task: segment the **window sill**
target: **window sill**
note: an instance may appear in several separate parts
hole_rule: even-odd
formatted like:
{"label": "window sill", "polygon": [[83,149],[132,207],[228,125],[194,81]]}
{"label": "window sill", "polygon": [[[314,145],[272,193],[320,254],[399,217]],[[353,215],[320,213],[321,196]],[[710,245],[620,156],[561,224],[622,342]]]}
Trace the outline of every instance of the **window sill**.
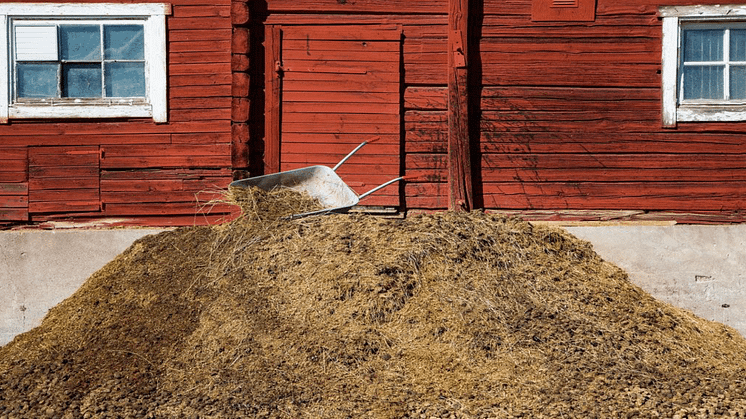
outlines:
{"label": "window sill", "polygon": [[681,105],[677,108],[676,115],[677,122],[711,122],[722,121],[726,122],[739,121],[746,121],[746,106],[724,106],[690,105]]}
{"label": "window sill", "polygon": [[8,108],[10,119],[34,119],[39,118],[62,119],[85,118],[126,118],[153,117],[152,105],[111,105],[107,106],[95,105],[19,105],[15,104]]}

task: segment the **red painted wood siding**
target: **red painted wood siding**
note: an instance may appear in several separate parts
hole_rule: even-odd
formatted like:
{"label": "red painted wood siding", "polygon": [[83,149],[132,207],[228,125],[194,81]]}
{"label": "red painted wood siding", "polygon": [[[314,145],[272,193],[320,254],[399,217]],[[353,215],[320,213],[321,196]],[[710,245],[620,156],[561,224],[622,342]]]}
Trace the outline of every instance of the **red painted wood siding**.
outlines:
{"label": "red painted wood siding", "polygon": [[80,221],[112,217],[126,224],[171,225],[187,225],[206,222],[223,216],[231,210],[224,206],[213,207],[213,215],[206,218],[199,214],[201,205],[215,194],[199,192],[225,188],[231,180],[231,152],[232,82],[231,61],[232,33],[230,0],[172,0],[172,15],[167,16],[168,123],[156,124],[147,119],[83,120],[12,120],[10,124],[0,126],[0,222],[19,221],[41,222],[64,219]]}
{"label": "red painted wood siding", "polygon": [[[746,193],[745,178],[746,141],[741,133],[746,129],[744,123],[685,123],[674,130],[661,128],[661,24],[656,11],[663,1],[639,0],[625,1],[597,0],[594,22],[532,22],[532,6],[540,0],[484,1],[477,13],[477,64],[469,71],[477,73],[483,88],[473,99],[479,101],[481,131],[474,146],[477,198],[486,209],[542,214],[572,214],[569,218],[591,218],[600,211],[628,214],[658,213],[669,219],[729,222],[742,219]],[[407,2],[364,0],[340,3],[335,0],[269,0],[269,24],[318,24],[323,23],[368,25],[401,24],[403,29],[403,163],[406,176],[405,203],[408,209],[442,209],[447,207],[447,28],[447,1]],[[684,0],[674,4],[713,4],[717,2]]]}
{"label": "red painted wood siding", "polygon": [[745,123],[686,123],[673,130],[661,129],[661,25],[655,14],[661,2],[645,1],[621,2],[598,0],[595,23],[530,23],[531,0],[511,2],[486,1],[483,34],[480,45],[483,72],[481,157],[484,203],[487,208],[518,210],[626,210],[692,213],[720,212],[724,219],[746,209],[746,142],[742,134],[746,127]]}

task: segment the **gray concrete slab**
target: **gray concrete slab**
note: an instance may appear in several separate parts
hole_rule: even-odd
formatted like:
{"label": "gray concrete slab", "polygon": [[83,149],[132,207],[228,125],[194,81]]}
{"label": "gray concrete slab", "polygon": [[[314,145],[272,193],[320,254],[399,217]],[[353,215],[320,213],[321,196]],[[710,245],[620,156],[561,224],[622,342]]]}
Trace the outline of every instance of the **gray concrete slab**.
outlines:
{"label": "gray concrete slab", "polygon": [[595,250],[601,257],[627,271],[631,281],[658,299],[693,312],[703,318],[720,322],[733,327],[746,337],[746,225],[699,226],[687,225],[661,226],[644,226],[625,225],[597,227],[566,227],[568,231],[580,238],[591,242]]}
{"label": "gray concrete slab", "polygon": [[0,232],[0,345],[4,345],[18,334],[38,326],[49,309],[74,293],[89,276],[127,248],[137,238],[160,231],[152,229],[114,229],[110,230],[27,230]]}

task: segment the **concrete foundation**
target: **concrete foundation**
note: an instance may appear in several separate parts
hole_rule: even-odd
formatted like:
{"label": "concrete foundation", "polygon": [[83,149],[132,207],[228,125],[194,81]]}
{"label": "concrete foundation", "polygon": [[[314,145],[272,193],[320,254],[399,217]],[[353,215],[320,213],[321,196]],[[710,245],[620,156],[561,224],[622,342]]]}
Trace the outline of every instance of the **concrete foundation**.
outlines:
{"label": "concrete foundation", "polygon": [[746,337],[746,254],[746,225],[708,226],[675,225],[671,226],[634,226],[572,227],[566,228],[574,235],[593,244],[595,250],[601,257],[627,271],[632,282],[639,286],[660,300],[691,311],[703,318],[720,322],[733,327]]}
{"label": "concrete foundation", "polygon": [[[627,271],[632,281],[662,301],[687,309],[704,318],[721,322],[735,328],[746,336],[746,291],[743,286],[746,276],[746,225],[724,226],[652,226],[625,225],[621,226],[595,226],[567,227],[568,231],[580,238],[591,242],[596,250],[602,257]],[[38,326],[48,310],[72,294],[93,273],[124,250],[137,238],[160,231],[144,229],[102,230],[7,231],[0,233],[0,345],[6,344],[16,335]]]}
{"label": "concrete foundation", "polygon": [[159,231],[150,229],[114,229],[110,230],[29,230],[0,232],[0,345],[7,344],[15,335],[29,330],[39,325],[49,309],[74,293],[89,276],[127,248],[135,239]]}

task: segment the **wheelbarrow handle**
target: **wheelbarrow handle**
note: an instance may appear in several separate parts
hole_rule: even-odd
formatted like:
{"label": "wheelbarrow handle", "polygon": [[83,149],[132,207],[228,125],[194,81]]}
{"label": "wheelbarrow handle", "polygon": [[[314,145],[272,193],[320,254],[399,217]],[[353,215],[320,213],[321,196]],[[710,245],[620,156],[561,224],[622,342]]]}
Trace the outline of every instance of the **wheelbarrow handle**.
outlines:
{"label": "wheelbarrow handle", "polygon": [[354,154],[361,148],[368,143],[371,142],[378,140],[381,137],[374,137],[373,139],[365,141],[359,145],[342,159],[342,160],[335,165],[332,170],[336,172],[336,170]]}
{"label": "wheelbarrow handle", "polygon": [[382,184],[358,196],[358,199],[361,200],[371,194],[389,185],[398,181],[402,180],[404,177],[398,177],[394,179],[393,179]]}

